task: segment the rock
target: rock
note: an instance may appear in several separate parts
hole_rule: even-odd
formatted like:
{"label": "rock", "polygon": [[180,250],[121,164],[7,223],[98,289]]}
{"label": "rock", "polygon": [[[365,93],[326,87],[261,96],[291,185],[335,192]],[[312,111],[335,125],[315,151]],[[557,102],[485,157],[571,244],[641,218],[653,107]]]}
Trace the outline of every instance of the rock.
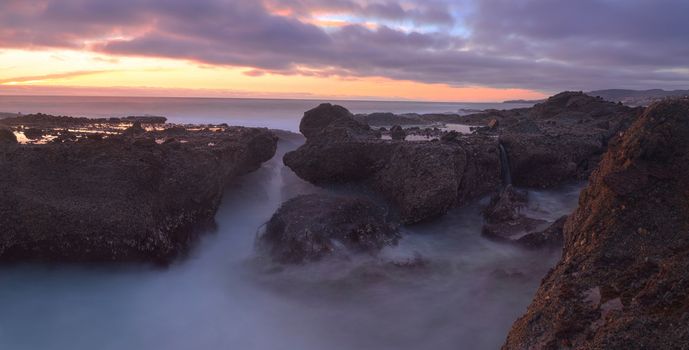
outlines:
{"label": "rock", "polygon": [[524,108],[500,111],[488,111],[466,117],[474,123],[487,124],[494,120],[500,124],[498,130],[478,129],[480,133],[497,134],[509,154],[514,183],[515,186],[542,188],[558,186],[564,182],[586,179],[597,165],[601,155],[607,150],[608,146],[620,132],[625,130],[643,109],[626,107],[577,92],[562,92],[531,108]]}
{"label": "rock", "polygon": [[301,120],[299,130],[307,138],[313,138],[323,132],[329,132],[334,135],[337,129],[345,133],[353,133],[349,136],[360,132],[366,134],[371,131],[370,127],[366,124],[356,121],[351,113],[343,107],[326,103],[306,112]]}
{"label": "rock", "polygon": [[142,134],[146,132],[144,128],[142,126],[140,121],[134,121],[130,127],[125,130],[123,134],[128,135],[137,135]]}
{"label": "rock", "polygon": [[[332,110],[339,111],[339,116],[334,125],[326,124],[321,125],[321,130],[309,129],[306,143],[295,151],[287,153],[284,158],[284,163],[303,179],[319,185],[337,183],[361,183],[381,194],[392,203],[400,215],[400,220],[405,223],[416,223],[444,213],[452,206],[460,205],[493,191],[501,183],[496,139],[490,138],[464,138],[448,142],[398,142],[383,140],[351,121],[344,120],[348,115],[338,106],[325,108],[321,106],[305,114],[310,120],[331,120]],[[352,130],[341,125],[354,125]],[[319,113],[326,113],[326,117],[318,117]]]}
{"label": "rock", "polygon": [[372,113],[370,114],[363,114],[355,115],[353,119],[370,126],[386,126],[401,125],[405,126],[414,125],[427,125],[432,123],[424,119],[417,114],[409,114],[399,115],[391,113]]}
{"label": "rock", "polygon": [[520,215],[516,219],[512,220],[493,223],[486,223],[482,228],[482,236],[491,240],[502,242],[514,242],[534,231],[539,229],[547,225],[547,222],[543,220]]}
{"label": "rock", "polygon": [[518,239],[516,243],[527,248],[535,249],[551,247],[556,248],[561,248],[563,245],[563,231],[567,216],[562,216],[547,228],[543,231],[530,233]]}
{"label": "rock", "polygon": [[17,139],[12,130],[3,128],[0,128],[0,144],[15,144],[17,143]]}
{"label": "rock", "polygon": [[139,261],[165,264],[186,251],[195,240],[199,227],[212,222],[227,182],[240,175],[254,170],[274,155],[277,140],[268,130],[236,127],[221,133],[185,131],[183,138],[186,143],[158,144],[153,139],[164,136],[162,132],[151,132],[150,138],[133,138],[113,136],[100,140],[81,138],[77,142],[27,145],[3,149],[0,159],[0,262],[52,261],[71,262]]}
{"label": "rock", "polygon": [[546,225],[546,221],[529,217],[522,214],[521,211],[528,203],[528,193],[516,189],[509,185],[507,186],[491,198],[489,205],[484,208],[483,212],[485,223],[482,229],[482,235],[487,238],[496,241],[511,242],[516,241],[522,237]]}
{"label": "rock", "polygon": [[456,131],[451,131],[446,133],[445,133],[441,136],[440,140],[444,143],[449,143],[454,142],[460,138],[461,136],[461,134]]}
{"label": "rock", "polygon": [[403,141],[406,137],[406,133],[404,129],[400,126],[399,125],[395,125],[391,128],[390,133],[392,140]]}
{"label": "rock", "polygon": [[487,126],[488,128],[493,130],[498,128],[499,124],[499,121],[496,119],[492,119],[488,122]]}
{"label": "rock", "polygon": [[385,220],[386,209],[364,198],[316,194],[299,196],[284,203],[266,225],[265,231],[259,238],[259,247],[263,248],[276,262],[295,264],[319,260],[337,251],[346,250],[357,252],[375,253],[386,246],[396,244],[399,238],[396,227]]}
{"label": "rock", "polygon": [[74,142],[78,140],[78,139],[77,135],[73,133],[68,129],[64,129],[57,132],[57,137],[52,141],[55,143]]}
{"label": "rock", "polygon": [[585,180],[598,163],[590,162],[605,151],[606,145],[600,137],[595,135],[566,135],[550,136],[539,134],[502,134],[499,141],[504,147],[508,155],[512,180],[515,185],[523,187],[544,188],[556,186],[566,181]]}
{"label": "rock", "polygon": [[526,206],[528,198],[526,192],[517,190],[510,185],[507,185],[504,189],[492,197],[488,206],[483,211],[484,217],[488,223],[496,223],[508,221],[513,221],[518,219],[520,215],[519,213],[522,208]]}
{"label": "rock", "polygon": [[[650,106],[606,153],[591,177],[589,185],[582,193],[578,207],[564,225],[564,246],[562,259],[544,279],[527,313],[514,323],[503,349],[682,349],[689,343],[689,301],[687,294],[689,283],[689,197],[689,98],[662,101]],[[610,177],[635,179],[630,187],[621,186]],[[586,298],[587,292],[598,288],[600,297],[597,301]]]}
{"label": "rock", "polygon": [[43,137],[43,132],[41,129],[33,128],[26,128],[23,130],[25,137],[31,140],[37,140]]}
{"label": "rock", "polygon": [[[445,213],[449,207],[462,205],[494,191],[500,186],[500,173],[508,174],[514,186],[540,188],[557,186],[565,182],[586,179],[590,174],[614,137],[636,117],[637,110],[611,103],[579,93],[566,92],[534,107],[505,111],[492,110],[459,119],[485,126],[492,119],[501,126],[496,130],[476,135],[461,135],[455,132],[441,134],[441,141],[395,142],[379,139],[378,132],[359,122],[343,107],[324,104],[305,113],[300,127],[307,140],[302,147],[285,155],[284,162],[301,178],[319,185],[338,183],[361,183],[384,195],[400,213],[402,223],[414,223]],[[507,162],[500,162],[498,142],[504,146]],[[611,126],[608,131],[593,125],[608,120]],[[576,121],[587,117],[591,122],[579,125]],[[501,169],[503,163],[509,163],[509,168]]]}

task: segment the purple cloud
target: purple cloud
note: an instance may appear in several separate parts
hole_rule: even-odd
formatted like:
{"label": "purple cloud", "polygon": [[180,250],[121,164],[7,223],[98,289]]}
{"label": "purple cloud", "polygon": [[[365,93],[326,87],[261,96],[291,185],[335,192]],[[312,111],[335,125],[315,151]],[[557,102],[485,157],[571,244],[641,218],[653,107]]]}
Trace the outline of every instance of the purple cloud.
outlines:
{"label": "purple cloud", "polygon": [[[653,87],[686,88],[689,82],[689,22],[684,19],[689,11],[689,3],[681,0],[583,0],[574,2],[490,0],[411,0],[406,2],[363,0],[274,0],[252,1],[214,0],[29,0],[6,0],[0,3],[0,47],[57,47],[92,50],[115,55],[137,55],[186,59],[210,64],[251,67],[250,76],[266,71],[284,74],[378,76],[460,86],[474,85],[529,88],[552,92],[564,89],[592,89],[612,87],[643,88]],[[335,14],[353,24],[338,28],[320,28],[315,19],[323,13]],[[362,21],[379,23],[376,29],[354,23],[357,18]]]}

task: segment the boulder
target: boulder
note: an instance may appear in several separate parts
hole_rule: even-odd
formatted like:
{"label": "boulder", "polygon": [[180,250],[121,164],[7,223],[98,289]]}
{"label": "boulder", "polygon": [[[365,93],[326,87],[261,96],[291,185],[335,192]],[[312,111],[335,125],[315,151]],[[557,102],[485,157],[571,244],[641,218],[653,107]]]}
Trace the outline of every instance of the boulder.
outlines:
{"label": "boulder", "polygon": [[41,129],[33,128],[26,128],[23,130],[25,137],[31,140],[37,140],[43,137],[43,132]]}
{"label": "boulder", "polygon": [[406,133],[404,129],[400,126],[399,125],[395,125],[390,129],[390,133],[392,140],[403,141],[406,137]]}
{"label": "boulder", "polygon": [[496,223],[517,220],[520,215],[520,210],[525,207],[528,201],[528,194],[523,191],[515,189],[512,185],[507,185],[504,189],[492,197],[488,206],[483,211],[484,217],[488,223]]}
{"label": "boulder", "polygon": [[374,253],[386,246],[396,244],[399,237],[396,226],[386,221],[386,209],[365,198],[317,194],[299,196],[284,203],[266,224],[265,230],[259,237],[259,247],[266,252],[275,261],[282,263],[295,264],[319,260],[336,252],[345,250],[355,252]]}
{"label": "boulder", "polygon": [[23,145],[6,149],[0,157],[0,262],[52,261],[59,262],[107,262],[114,261],[167,263],[187,250],[194,241],[201,226],[212,223],[227,182],[242,174],[254,170],[274,155],[277,140],[268,130],[236,127],[220,133],[185,131],[183,138],[186,143],[157,144],[154,139],[165,134],[152,132],[150,138],[114,136],[99,140],[80,138],[74,142],[39,145]]}
{"label": "boulder", "polygon": [[[287,153],[284,158],[284,163],[303,179],[319,185],[337,183],[360,183],[381,194],[392,203],[403,223],[416,223],[445,213],[450,207],[460,205],[493,191],[500,183],[499,159],[496,140],[492,138],[465,138],[449,140],[445,142],[398,142],[381,139],[370,132],[357,126],[356,122],[344,120],[349,114],[342,112],[341,107],[325,108],[321,106],[305,114],[305,118],[320,120],[334,119],[328,116],[318,118],[318,112],[332,114],[331,110],[340,111],[334,125],[321,125],[322,130],[309,129],[306,143],[295,151]],[[340,125],[354,125],[353,130]]]}
{"label": "boulder", "polygon": [[324,103],[313,109],[306,112],[305,113],[300,123],[299,130],[306,138],[313,138],[324,132],[329,132],[332,134],[338,134],[338,130],[345,133],[345,136],[352,136],[359,133],[367,135],[373,131],[368,125],[355,120],[353,115],[348,110],[341,106]]}
{"label": "boulder", "polygon": [[562,248],[563,244],[563,231],[567,216],[562,216],[549,226],[549,227],[542,231],[530,233],[520,238],[516,242],[517,244],[530,249],[549,248]]}
{"label": "boulder", "polygon": [[564,225],[564,246],[562,259],[544,279],[525,315],[514,323],[502,349],[682,349],[689,342],[689,233],[689,98],[662,101],[650,106],[644,113],[607,152],[592,175],[588,187],[582,192],[578,207]]}
{"label": "boulder", "polygon": [[492,197],[490,203],[483,211],[485,223],[482,229],[482,235],[487,238],[498,241],[513,241],[528,233],[538,229],[546,224],[544,220],[527,217],[521,213],[521,209],[525,207],[528,203],[528,198],[526,192],[515,189],[511,185],[507,185],[505,188]]}

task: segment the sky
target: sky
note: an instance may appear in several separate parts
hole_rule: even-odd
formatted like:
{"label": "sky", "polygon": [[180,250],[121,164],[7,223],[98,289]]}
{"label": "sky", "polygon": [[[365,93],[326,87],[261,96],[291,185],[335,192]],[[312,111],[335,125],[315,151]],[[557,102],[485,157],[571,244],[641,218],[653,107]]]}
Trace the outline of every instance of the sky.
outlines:
{"label": "sky", "polygon": [[689,89],[689,0],[403,0],[0,0],[0,94],[311,98],[453,101],[499,101],[509,99],[537,99],[564,90],[590,90],[610,88],[646,89],[650,88]]}

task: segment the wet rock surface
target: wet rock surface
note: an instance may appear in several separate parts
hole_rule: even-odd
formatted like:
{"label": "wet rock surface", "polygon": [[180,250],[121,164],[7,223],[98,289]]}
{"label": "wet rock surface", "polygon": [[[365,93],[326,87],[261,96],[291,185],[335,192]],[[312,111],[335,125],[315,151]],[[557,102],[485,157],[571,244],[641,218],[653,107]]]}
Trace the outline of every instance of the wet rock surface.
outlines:
{"label": "wet rock surface", "polygon": [[503,349],[683,349],[689,344],[689,300],[686,292],[689,288],[689,156],[689,100],[685,98],[664,101],[650,106],[605,155],[580,198],[579,206],[564,224],[564,248],[562,260],[545,278],[525,315],[515,322]]}
{"label": "wet rock surface", "polygon": [[[500,180],[499,158],[496,140],[491,138],[472,137],[450,140],[446,142],[400,142],[380,139],[379,135],[351,120],[351,114],[341,112],[342,106],[322,105],[306,113],[304,119],[318,118],[320,114],[326,115],[322,120],[330,120],[330,124],[321,124],[321,131],[309,129],[306,143],[298,149],[285,155],[284,163],[300,177],[315,184],[350,183],[361,183],[381,194],[390,201],[398,211],[402,222],[407,223],[419,222],[444,213],[450,208],[489,193],[499,186]],[[342,125],[356,125],[352,128],[343,128]],[[309,121],[308,125],[317,124]]]}
{"label": "wet rock surface", "polygon": [[609,144],[641,114],[643,108],[631,108],[590,96],[580,92],[562,92],[533,107],[508,110],[491,110],[467,116],[465,124],[493,126],[477,128],[479,134],[497,136],[509,155],[511,169],[514,184],[519,187],[546,188],[557,186],[567,181],[586,179],[597,165],[601,156],[607,149]]}
{"label": "wet rock surface", "polygon": [[561,248],[563,245],[563,235],[564,225],[567,219],[567,215],[558,219],[543,231],[530,233],[518,239],[516,243],[524,247],[532,249],[545,248]]}
{"label": "wet rock surface", "polygon": [[[110,261],[140,261],[166,263],[186,250],[194,240],[199,227],[213,222],[213,218],[227,183],[237,176],[256,169],[274,155],[277,140],[269,130],[238,127],[219,128],[215,131],[192,131],[185,128],[174,139],[167,136],[164,130],[144,131],[139,124],[135,133],[93,134],[86,126],[85,118],[52,117],[41,115],[17,120],[10,118],[2,121],[11,127],[19,127],[14,123],[45,129],[60,136],[45,144],[13,144],[0,147],[0,248],[0,261],[54,261],[77,262]],[[95,128],[100,128],[104,120],[90,120]],[[107,126],[111,130],[118,130],[120,124]],[[60,131],[54,127],[67,127],[71,129]]]}
{"label": "wet rock surface", "polygon": [[545,225],[546,221],[529,217],[522,213],[522,209],[526,207],[528,203],[528,197],[527,192],[515,189],[512,185],[508,185],[492,197],[490,202],[483,212],[485,223],[482,229],[482,234],[487,238],[498,241],[514,241],[527,234]]}
{"label": "wet rock surface", "polygon": [[[363,183],[385,196],[399,210],[403,223],[414,223],[442,214],[450,207],[460,205],[495,191],[506,181],[519,187],[542,188],[554,187],[567,182],[585,179],[597,165],[608,146],[636,118],[640,111],[577,92],[566,92],[554,96],[534,107],[504,111],[492,110],[462,117],[462,124],[477,125],[474,134],[468,135],[450,131],[394,127],[394,140],[401,140],[402,131],[407,135],[407,142],[393,142],[380,139],[378,133],[357,120],[343,107],[324,104],[306,113],[302,122],[302,131],[307,138],[306,145],[285,156],[284,162],[302,178],[315,184],[350,183]],[[425,133],[436,138],[425,141],[410,141],[411,136]],[[381,116],[377,119],[393,120],[391,116]],[[535,222],[524,226],[531,228]]]}
{"label": "wet rock surface", "polygon": [[258,241],[260,248],[267,252],[270,257],[277,262],[295,264],[318,260],[340,251],[346,250],[354,252],[374,253],[386,246],[396,244],[399,237],[396,226],[386,220],[386,209],[365,198],[360,197],[318,194],[298,196],[284,203],[268,222]]}

